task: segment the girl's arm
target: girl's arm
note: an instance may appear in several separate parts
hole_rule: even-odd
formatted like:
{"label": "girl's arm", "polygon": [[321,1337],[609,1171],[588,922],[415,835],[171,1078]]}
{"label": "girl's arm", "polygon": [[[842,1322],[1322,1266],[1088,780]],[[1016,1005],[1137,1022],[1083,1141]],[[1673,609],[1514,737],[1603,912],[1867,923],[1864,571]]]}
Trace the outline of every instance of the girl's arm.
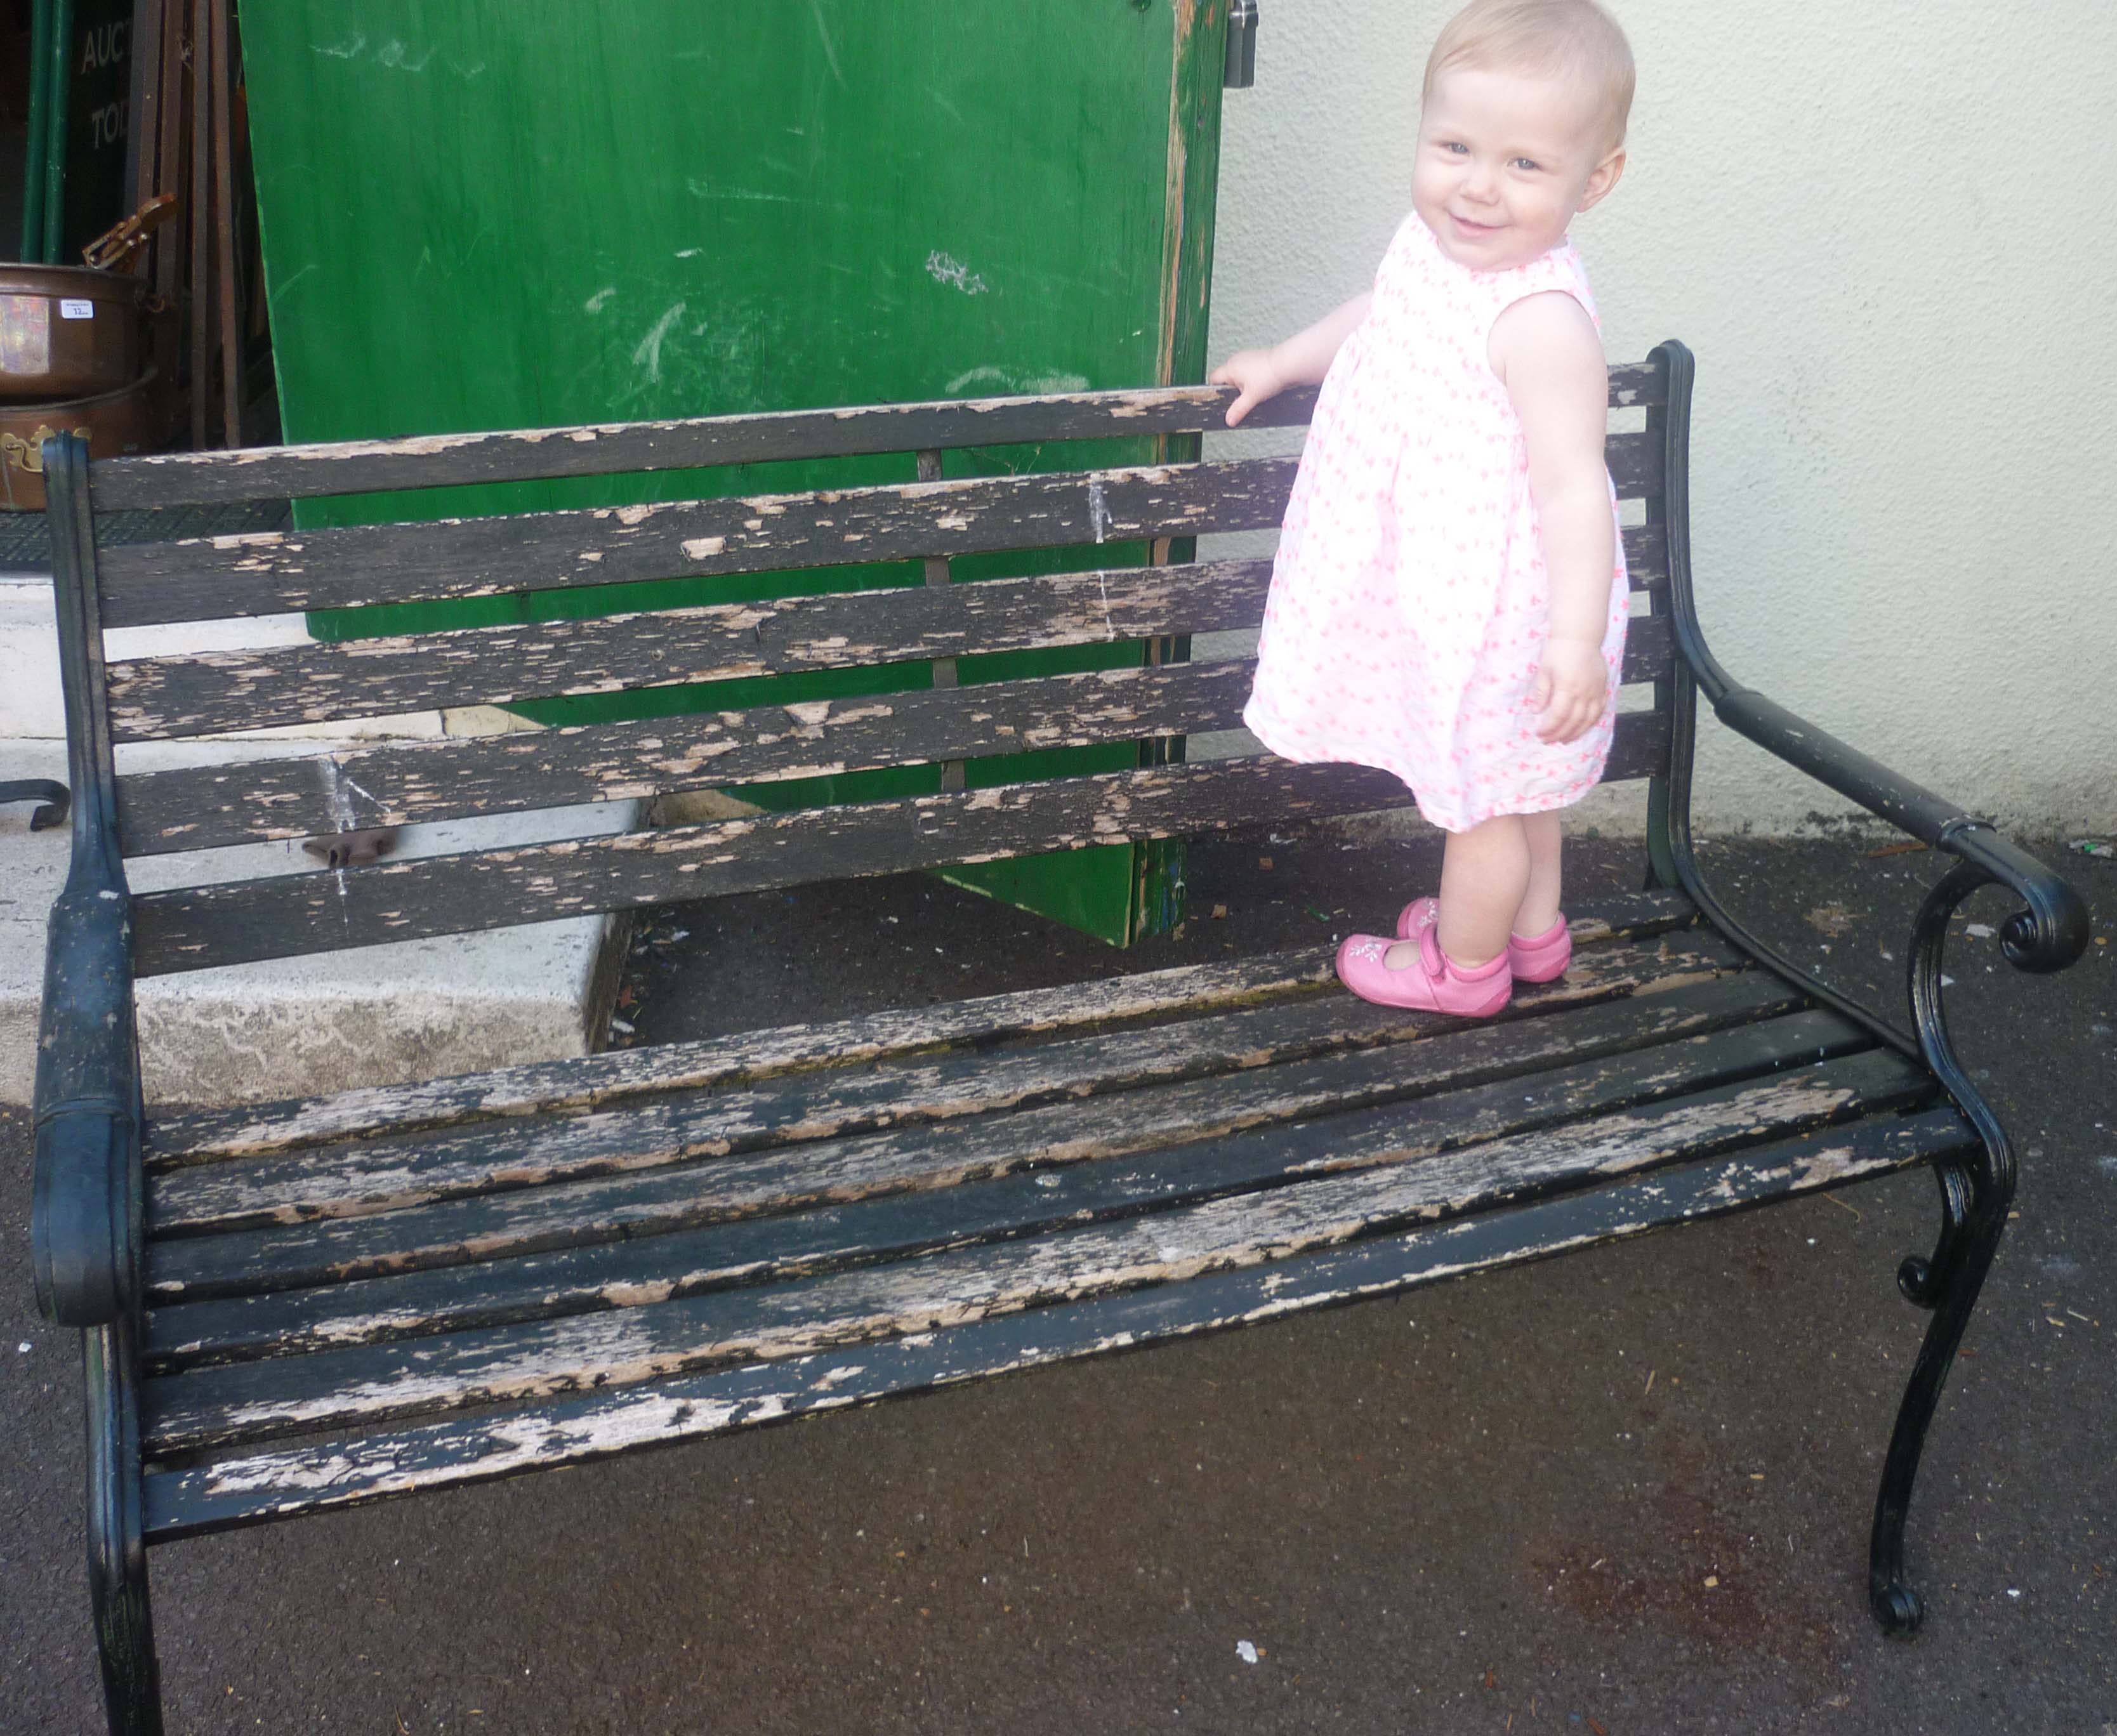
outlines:
{"label": "girl's arm", "polygon": [[1610,680],[1603,655],[1617,551],[1605,455],[1608,390],[1607,369],[1598,334],[1584,306],[1570,294],[1551,292],[1525,298],[1506,309],[1494,324],[1489,346],[1492,367],[1505,384],[1524,432],[1532,495],[1538,509],[1551,592],[1550,625],[1543,660],[1531,702],[1538,709],[1538,734],[1560,744],[1580,739],[1600,720]]}
{"label": "girl's arm", "polygon": [[1370,291],[1350,300],[1314,325],[1267,350],[1245,350],[1231,356],[1208,377],[1211,384],[1238,385],[1239,394],[1225,415],[1228,426],[1238,426],[1251,408],[1294,385],[1321,384],[1344,341],[1367,318],[1373,296]]}

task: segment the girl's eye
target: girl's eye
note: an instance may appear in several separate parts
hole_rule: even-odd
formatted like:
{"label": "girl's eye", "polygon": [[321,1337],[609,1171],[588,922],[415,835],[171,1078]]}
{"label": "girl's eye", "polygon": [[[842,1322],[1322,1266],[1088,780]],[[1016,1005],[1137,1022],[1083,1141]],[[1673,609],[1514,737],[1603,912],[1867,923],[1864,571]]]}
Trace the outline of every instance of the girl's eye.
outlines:
{"label": "girl's eye", "polygon": [[1458,141],[1443,141],[1441,147],[1446,152],[1457,154],[1467,154],[1467,146]]}
{"label": "girl's eye", "polygon": [[1533,160],[1524,158],[1518,158],[1514,160],[1513,166],[1518,169],[1534,173],[1538,170],[1539,165]]}

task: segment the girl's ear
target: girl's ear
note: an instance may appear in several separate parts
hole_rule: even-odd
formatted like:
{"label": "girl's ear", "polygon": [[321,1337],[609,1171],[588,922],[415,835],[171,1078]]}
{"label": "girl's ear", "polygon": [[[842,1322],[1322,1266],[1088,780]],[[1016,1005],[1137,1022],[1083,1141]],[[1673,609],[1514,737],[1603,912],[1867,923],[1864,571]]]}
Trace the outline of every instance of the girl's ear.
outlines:
{"label": "girl's ear", "polygon": [[1618,183],[1626,163],[1626,151],[1621,146],[1597,166],[1589,177],[1578,207],[1580,211],[1585,211],[1601,201]]}

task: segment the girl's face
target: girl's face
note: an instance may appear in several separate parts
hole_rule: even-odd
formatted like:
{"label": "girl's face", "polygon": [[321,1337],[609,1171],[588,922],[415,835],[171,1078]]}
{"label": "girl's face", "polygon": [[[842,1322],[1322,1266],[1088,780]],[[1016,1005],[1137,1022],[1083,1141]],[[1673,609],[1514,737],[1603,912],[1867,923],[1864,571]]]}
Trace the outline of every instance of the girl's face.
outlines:
{"label": "girl's face", "polygon": [[1499,270],[1525,264],[1560,243],[1574,215],[1598,202],[1614,186],[1623,168],[1624,153],[1605,146],[1593,96],[1559,79],[1467,66],[1443,69],[1424,108],[1413,185],[1414,206],[1448,257],[1473,270]]}

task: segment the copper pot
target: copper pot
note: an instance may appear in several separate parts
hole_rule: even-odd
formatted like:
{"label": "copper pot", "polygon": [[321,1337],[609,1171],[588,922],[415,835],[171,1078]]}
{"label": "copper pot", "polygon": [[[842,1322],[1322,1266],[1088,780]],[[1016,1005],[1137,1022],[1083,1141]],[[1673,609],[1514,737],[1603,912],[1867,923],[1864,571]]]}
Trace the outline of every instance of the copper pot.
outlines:
{"label": "copper pot", "polygon": [[45,504],[42,446],[44,440],[57,432],[76,432],[88,440],[91,457],[100,458],[160,449],[167,442],[170,410],[155,371],[152,370],[119,390],[61,403],[36,405],[0,405],[0,510],[42,510]]}
{"label": "copper pot", "polygon": [[115,391],[139,378],[145,365],[148,285],[144,278],[82,267],[0,263],[0,400],[62,401]]}

